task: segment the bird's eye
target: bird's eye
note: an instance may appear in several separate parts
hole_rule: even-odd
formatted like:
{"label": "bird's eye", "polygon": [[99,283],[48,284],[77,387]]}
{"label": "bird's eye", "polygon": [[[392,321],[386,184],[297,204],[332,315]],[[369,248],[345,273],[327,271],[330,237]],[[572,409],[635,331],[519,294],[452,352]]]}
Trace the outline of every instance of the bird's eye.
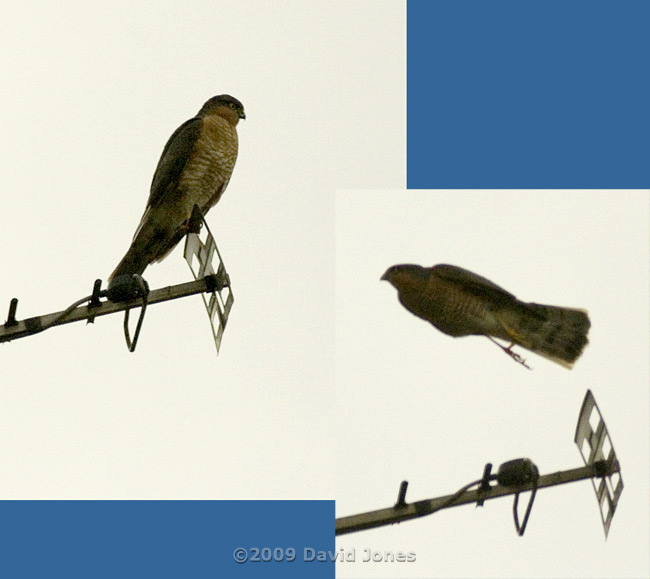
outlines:
{"label": "bird's eye", "polygon": [[235,110],[237,108],[235,103],[230,103],[229,105],[231,109]]}

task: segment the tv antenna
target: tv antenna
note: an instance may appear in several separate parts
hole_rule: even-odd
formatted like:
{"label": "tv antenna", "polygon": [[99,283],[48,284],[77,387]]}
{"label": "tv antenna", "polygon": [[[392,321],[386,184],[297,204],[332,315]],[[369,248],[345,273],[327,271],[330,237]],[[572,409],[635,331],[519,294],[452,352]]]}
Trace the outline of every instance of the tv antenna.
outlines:
{"label": "tv antenna", "polygon": [[[401,483],[396,504],[391,507],[336,519],[335,534],[340,535],[388,525],[432,514],[443,509],[473,503],[481,507],[485,501],[514,494],[513,515],[517,533],[523,537],[536,493],[540,489],[591,478],[599,506],[606,538],[623,489],[620,466],[604,421],[591,391],[587,390],[580,413],[574,440],[585,463],[583,467],[542,475],[530,459],[517,459],[501,464],[497,474],[492,474],[492,463],[486,463],[482,478],[468,484],[454,494],[410,503],[406,503],[407,481]],[[519,493],[532,491],[521,525],[519,521],[518,501]]]}
{"label": "tv antenna", "polygon": [[[230,279],[214,239],[199,208],[195,205],[190,220],[185,243],[184,256],[196,281],[150,290],[146,281],[139,275],[125,276],[105,290],[101,290],[102,279],[97,279],[94,284],[92,294],[77,301],[65,310],[21,320],[16,319],[18,299],[14,297],[10,303],[7,320],[0,328],[0,343],[37,334],[55,326],[85,320],[92,324],[96,317],[125,311],[124,334],[128,349],[134,352],[148,305],[189,296],[200,292],[207,310],[215,344],[218,354],[223,334],[234,300]],[[129,311],[140,307],[140,314],[132,339],[129,330]],[[205,228],[201,239],[201,227]],[[216,258],[216,270],[213,263]]]}

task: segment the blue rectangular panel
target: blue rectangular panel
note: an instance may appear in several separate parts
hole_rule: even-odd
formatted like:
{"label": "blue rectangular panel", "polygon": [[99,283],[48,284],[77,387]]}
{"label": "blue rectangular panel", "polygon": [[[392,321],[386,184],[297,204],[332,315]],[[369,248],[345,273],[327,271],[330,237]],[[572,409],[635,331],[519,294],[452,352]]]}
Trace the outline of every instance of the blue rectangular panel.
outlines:
{"label": "blue rectangular panel", "polygon": [[0,505],[0,576],[14,579],[43,577],[90,578],[179,578],[228,577],[237,578],[260,577],[301,577],[334,578],[334,563],[328,560],[327,551],[334,551],[334,501],[2,501]]}
{"label": "blue rectangular panel", "polygon": [[407,184],[409,188],[650,188],[650,50],[647,37],[650,20],[650,2],[635,0],[618,1],[588,0],[557,1],[541,0],[408,0],[407,5]]}

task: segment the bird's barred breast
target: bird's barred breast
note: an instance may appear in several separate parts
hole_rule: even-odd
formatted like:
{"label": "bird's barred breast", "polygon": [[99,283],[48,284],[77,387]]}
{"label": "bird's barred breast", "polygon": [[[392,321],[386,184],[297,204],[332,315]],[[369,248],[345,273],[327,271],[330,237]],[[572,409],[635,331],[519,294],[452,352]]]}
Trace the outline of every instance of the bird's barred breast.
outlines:
{"label": "bird's barred breast", "polygon": [[227,185],[233,170],[237,156],[237,131],[227,120],[220,116],[213,115],[204,117],[201,133],[194,146],[188,163],[179,182],[179,186],[184,192],[186,201],[185,206],[192,207],[197,203],[204,213],[219,200],[221,194]]}
{"label": "bird's barred breast", "polygon": [[439,303],[435,309],[437,313],[435,325],[442,331],[453,336],[462,336],[476,334],[488,333],[498,327],[498,323],[491,308],[486,301],[470,295],[455,284],[451,284],[445,281],[435,280],[434,285],[435,298]]}

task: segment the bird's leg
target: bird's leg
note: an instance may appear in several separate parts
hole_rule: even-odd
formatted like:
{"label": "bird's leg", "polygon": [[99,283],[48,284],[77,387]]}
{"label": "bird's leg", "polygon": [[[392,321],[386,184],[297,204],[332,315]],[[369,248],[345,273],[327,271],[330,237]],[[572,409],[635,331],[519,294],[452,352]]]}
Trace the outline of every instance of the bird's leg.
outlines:
{"label": "bird's leg", "polygon": [[520,363],[525,367],[530,370],[532,370],[532,368],[526,364],[526,361],[519,354],[514,352],[512,349],[516,343],[512,342],[508,347],[503,350],[516,361]]}
{"label": "bird's leg", "polygon": [[199,234],[201,229],[203,216],[197,204],[195,204],[193,208],[192,213],[187,223],[187,228],[188,232]]}
{"label": "bird's leg", "polygon": [[489,339],[505,352],[507,354],[517,362],[524,366],[524,367],[532,371],[532,368],[526,364],[526,361],[519,354],[514,352],[512,349],[516,343],[512,342],[508,347],[505,347],[490,336],[486,335],[487,338]]}

